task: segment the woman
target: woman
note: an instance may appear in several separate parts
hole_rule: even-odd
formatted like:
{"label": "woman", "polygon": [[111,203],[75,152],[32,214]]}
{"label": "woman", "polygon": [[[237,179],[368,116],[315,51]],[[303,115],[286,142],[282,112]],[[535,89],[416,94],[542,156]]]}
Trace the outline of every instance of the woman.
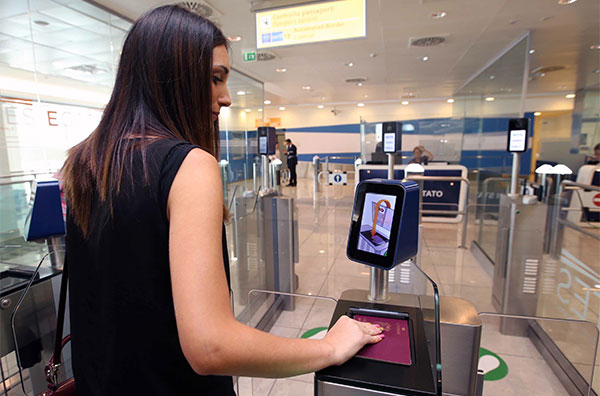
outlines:
{"label": "woman", "polygon": [[64,167],[65,187],[68,205],[67,261],[69,266],[73,367],[79,395],[233,395],[231,375],[277,377],[297,375],[345,362],[366,344],[377,342],[383,337],[378,327],[342,317],[323,340],[299,340],[276,337],[243,325],[236,320],[231,310],[228,286],[228,264],[223,232],[224,206],[217,162],[219,143],[217,119],[221,107],[231,105],[226,83],[230,68],[225,37],[211,22],[179,6],[173,5],[158,8],[141,17],[133,26],[124,44],[113,92],[98,128],[85,140],[71,150]]}
{"label": "woman", "polygon": [[421,145],[419,146],[415,146],[413,150],[413,155],[414,157],[408,162],[411,163],[416,163],[424,165],[428,165],[429,161],[432,161],[434,158],[433,154],[424,148],[425,147]]}

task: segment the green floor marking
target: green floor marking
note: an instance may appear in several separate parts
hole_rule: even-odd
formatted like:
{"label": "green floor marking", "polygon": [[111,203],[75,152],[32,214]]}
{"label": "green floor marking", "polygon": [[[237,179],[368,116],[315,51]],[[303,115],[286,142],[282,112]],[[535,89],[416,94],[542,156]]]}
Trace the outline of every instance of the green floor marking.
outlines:
{"label": "green floor marking", "polygon": [[318,327],[306,331],[306,332],[301,335],[301,338],[310,338],[323,331],[327,331],[329,329],[326,327]]}
{"label": "green floor marking", "polygon": [[489,381],[494,381],[502,379],[508,375],[508,367],[505,361],[499,356],[493,352],[484,348],[480,348],[479,357],[479,361],[478,368],[484,370],[484,380]]}

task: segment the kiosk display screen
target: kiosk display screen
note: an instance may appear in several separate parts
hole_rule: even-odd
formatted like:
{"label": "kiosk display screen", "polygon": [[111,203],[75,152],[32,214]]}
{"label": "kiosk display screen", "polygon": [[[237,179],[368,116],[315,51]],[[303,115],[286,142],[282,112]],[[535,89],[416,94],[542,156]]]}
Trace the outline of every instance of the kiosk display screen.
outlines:
{"label": "kiosk display screen", "polygon": [[522,152],[526,150],[527,131],[523,129],[517,130],[511,130],[509,140],[509,152]]}
{"label": "kiosk display screen", "polygon": [[267,153],[267,136],[260,136],[259,139],[259,154],[263,154],[266,155]]}
{"label": "kiosk display screen", "polygon": [[398,185],[371,183],[361,183],[357,188],[348,242],[347,251],[348,258],[351,260],[386,269],[392,268],[396,264],[395,260],[396,246],[398,242],[399,231],[402,208],[404,200],[404,189]]}
{"label": "kiosk display screen", "polygon": [[507,151],[521,153],[527,151],[528,135],[528,128],[529,120],[526,118],[519,118],[517,119],[510,119],[509,122],[508,134]]}
{"label": "kiosk display screen", "polygon": [[363,213],[358,244],[358,249],[366,252],[370,252],[382,256],[386,256],[388,251],[390,235],[392,230],[392,223],[396,200],[395,196],[370,193],[366,193],[362,213]]}
{"label": "kiosk display screen", "polygon": [[396,152],[396,133],[384,133],[383,144],[384,149],[383,149],[385,153],[392,153]]}

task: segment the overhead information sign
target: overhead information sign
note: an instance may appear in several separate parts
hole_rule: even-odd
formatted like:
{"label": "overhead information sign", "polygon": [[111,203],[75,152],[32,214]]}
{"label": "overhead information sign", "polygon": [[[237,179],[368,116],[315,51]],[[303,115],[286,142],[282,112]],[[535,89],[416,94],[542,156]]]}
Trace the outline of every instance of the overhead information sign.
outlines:
{"label": "overhead information sign", "polygon": [[312,3],[307,5],[264,11],[256,13],[257,48],[266,48],[354,38],[366,37],[366,11],[365,0],[339,0],[330,2]]}

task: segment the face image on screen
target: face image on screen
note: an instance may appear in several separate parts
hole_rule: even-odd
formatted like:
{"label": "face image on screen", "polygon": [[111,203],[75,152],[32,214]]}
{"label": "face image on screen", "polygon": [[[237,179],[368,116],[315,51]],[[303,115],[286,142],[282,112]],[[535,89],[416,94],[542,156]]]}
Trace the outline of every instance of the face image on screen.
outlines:
{"label": "face image on screen", "polygon": [[366,193],[363,207],[359,238],[357,249],[383,256],[387,255],[395,208],[396,200],[396,196],[371,193]]}

